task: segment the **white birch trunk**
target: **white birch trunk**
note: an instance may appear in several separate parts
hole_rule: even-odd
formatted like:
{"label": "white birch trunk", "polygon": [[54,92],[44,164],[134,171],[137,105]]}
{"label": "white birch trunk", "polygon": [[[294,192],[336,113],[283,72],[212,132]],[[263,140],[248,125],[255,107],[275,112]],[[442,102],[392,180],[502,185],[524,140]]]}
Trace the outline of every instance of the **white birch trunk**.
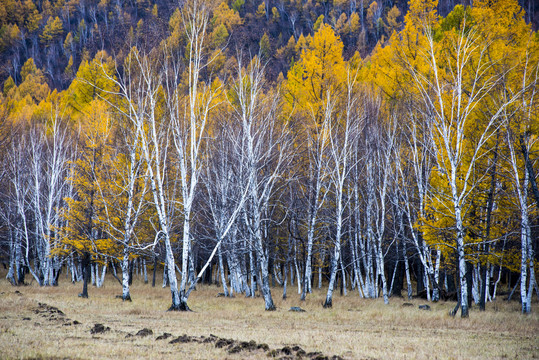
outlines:
{"label": "white birch trunk", "polygon": [[405,272],[407,284],[407,296],[408,300],[411,300],[412,298],[413,293],[413,289],[411,281],[410,270],[408,257],[407,255],[406,242],[403,242],[403,255],[405,266]]}
{"label": "white birch trunk", "polygon": [[433,289],[433,293],[432,300],[436,302],[440,300],[440,285],[439,287],[440,281],[439,277],[441,258],[441,250],[437,248],[436,257],[436,262],[434,274],[434,279],[435,283]]}
{"label": "white birch trunk", "polygon": [[123,257],[121,262],[122,276],[122,300],[125,301],[131,301],[129,279],[129,254],[126,248],[124,248]]}
{"label": "white birch trunk", "polygon": [[224,266],[223,264],[222,247],[219,247],[218,257],[220,278],[223,289],[223,290],[225,297],[229,297],[230,295],[228,288],[226,279]]}

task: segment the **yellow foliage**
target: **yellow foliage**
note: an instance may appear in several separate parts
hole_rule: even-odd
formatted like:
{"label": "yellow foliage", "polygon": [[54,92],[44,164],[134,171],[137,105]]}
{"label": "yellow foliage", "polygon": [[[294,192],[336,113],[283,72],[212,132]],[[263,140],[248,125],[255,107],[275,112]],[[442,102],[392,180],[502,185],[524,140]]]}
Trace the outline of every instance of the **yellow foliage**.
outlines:
{"label": "yellow foliage", "polygon": [[343,45],[340,39],[329,25],[322,25],[319,30],[314,36],[298,40],[297,49],[303,41],[307,44],[301,52],[300,60],[295,63],[289,72],[286,87],[286,105],[288,110],[308,114],[313,114],[317,121],[321,120],[323,104],[329,91],[333,96],[342,90],[346,77],[346,67],[342,55]]}

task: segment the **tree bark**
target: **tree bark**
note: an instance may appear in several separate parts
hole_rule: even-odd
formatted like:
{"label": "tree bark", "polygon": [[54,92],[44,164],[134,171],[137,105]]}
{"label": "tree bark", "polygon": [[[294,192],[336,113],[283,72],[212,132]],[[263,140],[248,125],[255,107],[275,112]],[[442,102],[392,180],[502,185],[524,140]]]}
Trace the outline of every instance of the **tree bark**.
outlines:
{"label": "tree bark", "polygon": [[88,282],[90,281],[91,273],[91,255],[88,253],[84,253],[82,259],[83,282],[83,286],[82,293],[78,296],[84,298],[88,298]]}
{"label": "tree bark", "polygon": [[122,270],[122,300],[125,301],[130,301],[132,300],[130,294],[130,277],[129,270],[130,266],[129,261],[129,253],[126,246],[125,248],[124,246],[124,250],[122,262],[121,266]]}

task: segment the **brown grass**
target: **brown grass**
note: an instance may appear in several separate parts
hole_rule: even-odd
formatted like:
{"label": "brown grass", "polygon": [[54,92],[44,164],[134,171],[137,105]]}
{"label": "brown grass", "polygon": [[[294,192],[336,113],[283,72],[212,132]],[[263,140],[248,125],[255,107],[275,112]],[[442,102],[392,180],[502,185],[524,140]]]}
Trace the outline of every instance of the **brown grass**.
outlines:
{"label": "brown grass", "polygon": [[[520,315],[518,302],[506,302],[502,300],[487,305],[487,311],[483,314],[473,307],[469,319],[451,318],[447,313],[455,304],[442,302],[431,304],[432,311],[420,311],[416,306],[426,302],[419,299],[413,300],[414,307],[403,307],[404,299],[391,298],[389,305],[384,305],[382,300],[362,300],[355,292],[343,297],[335,295],[333,309],[322,309],[324,293],[316,291],[303,304],[293,292],[286,301],[281,300],[281,288],[273,288],[272,293],[278,309],[274,312],[264,312],[262,298],[248,299],[241,296],[229,299],[215,297],[221,288],[214,286],[200,286],[191,296],[189,302],[193,312],[186,313],[165,311],[170,304],[170,291],[159,286],[155,288],[136,281],[132,288],[133,302],[124,302],[114,297],[121,292],[119,284],[112,278],[107,280],[102,288],[89,288],[90,299],[77,298],[81,284],[72,285],[63,278],[59,287],[39,287],[35,284],[21,287],[11,287],[2,276],[0,280],[0,358],[65,358],[88,359],[119,358],[192,359],[248,359],[267,358],[266,353],[259,351],[231,354],[210,344],[169,344],[170,339],[155,341],[156,337],[166,332],[174,335],[207,336],[214,334],[220,337],[268,344],[270,348],[277,349],[287,345],[299,345],[306,351],[319,351],[327,355],[338,355],[347,359],[472,359],[539,358],[539,303],[533,302],[534,313],[529,316]],[[39,302],[61,309],[70,321],[77,320],[80,325],[63,325],[68,321],[51,319],[43,314],[35,314]],[[92,335],[89,331],[98,322],[112,329],[105,333]],[[125,337],[144,328],[153,329],[153,335],[146,337]],[[289,306],[302,306],[306,313],[288,312]]]}

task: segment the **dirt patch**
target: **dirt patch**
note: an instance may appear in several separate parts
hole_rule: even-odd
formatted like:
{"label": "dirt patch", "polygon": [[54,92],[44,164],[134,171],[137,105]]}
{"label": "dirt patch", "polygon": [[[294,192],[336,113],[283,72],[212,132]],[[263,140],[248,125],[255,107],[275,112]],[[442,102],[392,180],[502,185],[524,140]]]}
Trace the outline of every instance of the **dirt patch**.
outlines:
{"label": "dirt patch", "polygon": [[296,306],[294,306],[290,308],[289,311],[296,312],[306,312],[306,310],[302,309],[303,308]]}
{"label": "dirt patch", "polygon": [[34,311],[35,314],[46,315],[65,316],[64,312],[55,307],[42,303],[38,302],[38,309],[37,307]]}
{"label": "dirt patch", "polygon": [[147,328],[144,328],[140,330],[134,335],[132,333],[128,333],[126,336],[126,338],[128,338],[136,336],[141,337],[145,337],[151,335],[153,335],[153,331],[151,329]]}
{"label": "dirt patch", "polygon": [[[68,318],[66,316],[64,312],[56,307],[52,306],[45,303],[38,302],[38,307],[33,310],[33,312],[41,317],[53,322],[56,322],[64,326],[78,325],[80,322],[76,320],[72,321]],[[30,318],[26,317],[22,320],[30,320]]]}
{"label": "dirt patch", "polygon": [[[214,343],[215,348],[225,348],[229,354],[237,354],[243,352],[256,352],[258,351],[266,353],[267,357],[283,359],[303,359],[305,358],[319,360],[338,360],[343,359],[337,355],[331,356],[327,356],[319,352],[312,352],[308,353],[299,346],[298,345],[290,346],[286,346],[280,349],[270,349],[268,345],[264,343],[260,344],[253,341],[238,341],[233,339],[221,338],[212,334],[208,337],[203,336],[197,337],[184,334],[170,341],[170,344],[187,343],[193,342],[198,343]],[[155,339],[157,340],[165,339],[164,334]]]}
{"label": "dirt patch", "polygon": [[146,328],[139,330],[136,334],[136,336],[144,337],[146,336],[153,335],[153,331],[151,329]]}
{"label": "dirt patch", "polygon": [[110,331],[110,327],[106,327],[102,324],[95,324],[93,328],[90,331],[91,334],[97,334],[104,333],[108,331]]}
{"label": "dirt patch", "polygon": [[38,303],[38,307],[34,309],[33,312],[43,318],[45,318],[50,321],[63,323],[71,321],[65,317],[65,313],[59,309],[53,306],[43,303]]}
{"label": "dirt patch", "polygon": [[275,349],[268,352],[268,357],[277,358],[282,360],[289,359],[291,360],[296,359],[301,359],[324,360],[343,360],[340,356],[335,355],[331,356],[327,356],[320,352],[310,352],[308,353],[299,346],[295,345],[296,346],[286,346],[280,349]]}
{"label": "dirt patch", "polygon": [[172,337],[172,334],[168,333],[164,332],[166,333],[164,333],[156,338],[155,340],[157,341],[158,340],[164,340],[169,338]]}
{"label": "dirt patch", "polygon": [[265,352],[269,351],[269,346],[266,344],[258,344],[254,341],[244,342],[246,341],[237,341],[232,339],[222,338],[210,334],[209,338],[204,336],[199,337],[189,336],[184,334],[175,339],[170,342],[171,344],[180,343],[194,342],[201,343],[214,343],[216,348],[226,348],[226,351],[230,354],[234,354],[246,351],[252,352],[261,350],[261,351]]}

